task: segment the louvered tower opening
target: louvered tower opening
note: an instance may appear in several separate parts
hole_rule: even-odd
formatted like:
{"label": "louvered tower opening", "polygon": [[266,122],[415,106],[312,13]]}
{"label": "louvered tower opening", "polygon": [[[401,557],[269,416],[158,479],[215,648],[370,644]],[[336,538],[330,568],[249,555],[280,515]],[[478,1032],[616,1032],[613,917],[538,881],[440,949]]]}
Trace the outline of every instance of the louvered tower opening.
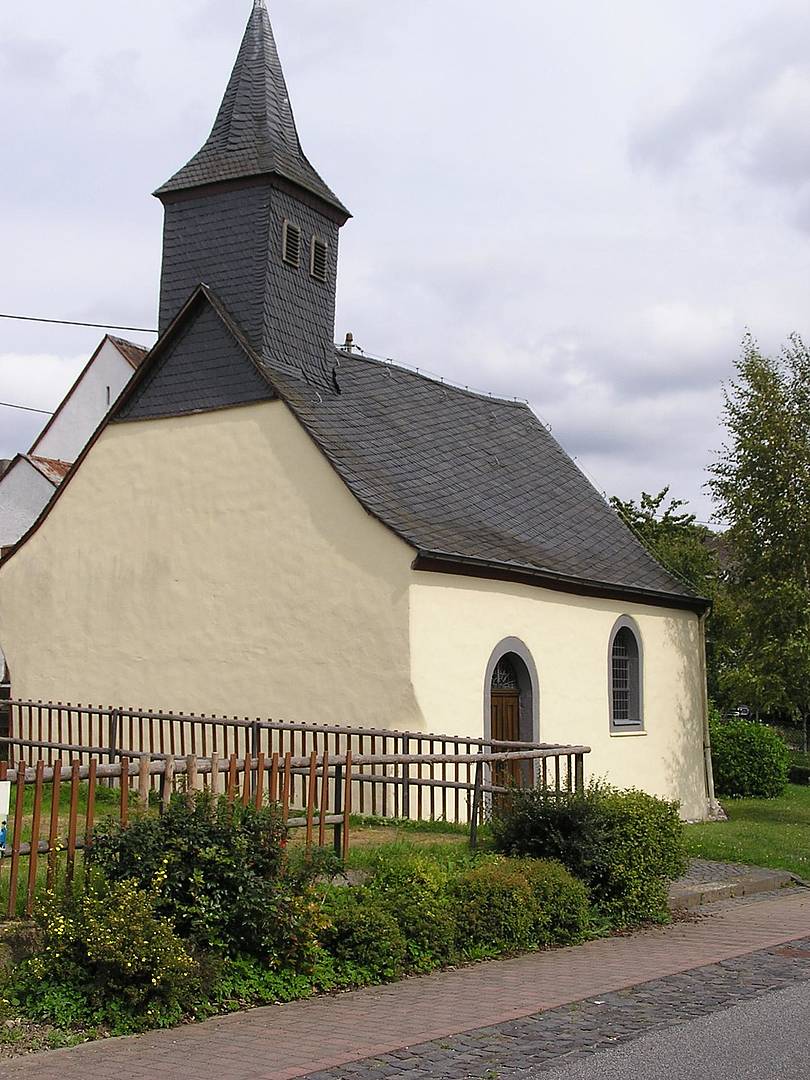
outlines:
{"label": "louvered tower opening", "polygon": [[301,230],[297,225],[287,219],[284,223],[283,236],[283,260],[289,265],[296,268],[300,267],[301,249]]}
{"label": "louvered tower opening", "polygon": [[328,243],[318,237],[313,237],[311,248],[310,271],[312,278],[322,283],[326,283],[328,276]]}

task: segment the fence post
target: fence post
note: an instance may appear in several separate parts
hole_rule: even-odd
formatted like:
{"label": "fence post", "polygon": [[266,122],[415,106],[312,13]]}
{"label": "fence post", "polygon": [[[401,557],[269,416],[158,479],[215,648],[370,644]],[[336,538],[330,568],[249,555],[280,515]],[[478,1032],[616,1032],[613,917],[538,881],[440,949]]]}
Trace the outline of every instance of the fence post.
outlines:
{"label": "fence post", "polygon": [[339,764],[335,768],[335,772],[334,813],[335,817],[341,819],[334,824],[334,849],[335,853],[339,858],[342,854],[342,824],[343,806],[342,802],[343,784],[343,765]]}
{"label": "fence post", "polygon": [[175,759],[173,755],[169,755],[165,758],[164,769],[161,780],[160,795],[160,814],[164,813],[171,801],[174,777],[174,769]]}
{"label": "fence post", "polygon": [[578,794],[582,794],[584,791],[584,755],[580,754],[577,754],[575,760],[575,789]]}
{"label": "fence post", "polygon": [[[406,820],[410,820],[410,767],[409,762],[405,761],[402,768],[403,781],[402,794],[402,817]],[[402,736],[402,752],[403,756],[407,756],[409,751],[409,745],[410,741],[407,736]]]}
{"label": "fence post", "polygon": [[150,758],[147,754],[142,754],[139,759],[139,783],[138,787],[139,795],[140,807],[143,813],[148,812],[149,804],[150,776]]}
{"label": "fence post", "polygon": [[[251,741],[250,754],[253,761],[257,761],[261,748],[261,728],[258,720],[251,723]],[[253,781],[253,774],[251,770],[249,778],[249,787],[250,795],[254,798],[256,797],[258,781],[258,771],[257,773],[256,782]],[[248,782],[248,777],[246,776],[246,782]]]}
{"label": "fence post", "polygon": [[479,760],[476,765],[474,786],[470,826],[470,847],[472,851],[476,851],[478,844],[478,827],[483,794],[483,789],[484,765],[483,761]]}
{"label": "fence post", "polygon": [[344,863],[348,856],[349,849],[350,818],[352,806],[352,755],[351,750],[347,750],[345,764],[346,768],[343,813],[342,846],[342,856]]}
{"label": "fence post", "polygon": [[[121,715],[120,710],[112,709],[109,714],[108,735],[108,760],[110,765],[114,764],[116,759],[118,750],[120,721]],[[108,787],[114,787],[114,781],[112,776],[108,781]]]}

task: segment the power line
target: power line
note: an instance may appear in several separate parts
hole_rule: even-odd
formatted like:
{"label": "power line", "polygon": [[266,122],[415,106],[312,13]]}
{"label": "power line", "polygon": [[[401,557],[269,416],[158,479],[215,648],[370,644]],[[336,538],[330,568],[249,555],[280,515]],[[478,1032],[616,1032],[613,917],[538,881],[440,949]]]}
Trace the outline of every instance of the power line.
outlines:
{"label": "power line", "polygon": [[42,323],[57,325],[92,328],[154,334],[158,333],[156,329],[77,321],[6,314],[0,313],[0,319]]}
{"label": "power line", "polygon": [[4,407],[28,412],[51,416],[54,415],[53,412],[15,404],[4,402],[0,402],[0,407]]}

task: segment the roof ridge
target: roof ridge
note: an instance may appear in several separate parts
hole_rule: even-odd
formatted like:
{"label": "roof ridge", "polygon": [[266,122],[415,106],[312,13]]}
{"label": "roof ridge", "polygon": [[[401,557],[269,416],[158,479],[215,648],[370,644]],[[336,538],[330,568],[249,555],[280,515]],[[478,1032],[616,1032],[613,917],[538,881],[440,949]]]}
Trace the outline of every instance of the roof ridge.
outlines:
{"label": "roof ridge", "polygon": [[334,351],[341,362],[348,358],[352,360],[361,361],[389,370],[393,370],[428,382],[448,390],[490,403],[521,407],[535,416],[527,399],[501,397],[486,391],[478,390],[455,383],[436,373],[407,365],[392,359],[383,358],[360,352],[349,352],[337,345]]}

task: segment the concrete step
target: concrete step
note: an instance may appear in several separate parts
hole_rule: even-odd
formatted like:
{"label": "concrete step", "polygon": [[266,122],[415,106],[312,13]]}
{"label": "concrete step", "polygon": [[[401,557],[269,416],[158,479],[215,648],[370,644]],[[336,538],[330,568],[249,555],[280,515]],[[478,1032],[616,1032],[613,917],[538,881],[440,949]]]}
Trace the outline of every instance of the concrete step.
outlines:
{"label": "concrete step", "polygon": [[690,911],[714,902],[765,893],[772,893],[784,888],[789,888],[805,885],[802,881],[794,875],[786,871],[752,867],[748,870],[742,871],[736,867],[733,876],[721,872],[717,874],[716,880],[705,880],[697,881],[687,878],[673,883],[670,888],[669,905],[671,911]]}

